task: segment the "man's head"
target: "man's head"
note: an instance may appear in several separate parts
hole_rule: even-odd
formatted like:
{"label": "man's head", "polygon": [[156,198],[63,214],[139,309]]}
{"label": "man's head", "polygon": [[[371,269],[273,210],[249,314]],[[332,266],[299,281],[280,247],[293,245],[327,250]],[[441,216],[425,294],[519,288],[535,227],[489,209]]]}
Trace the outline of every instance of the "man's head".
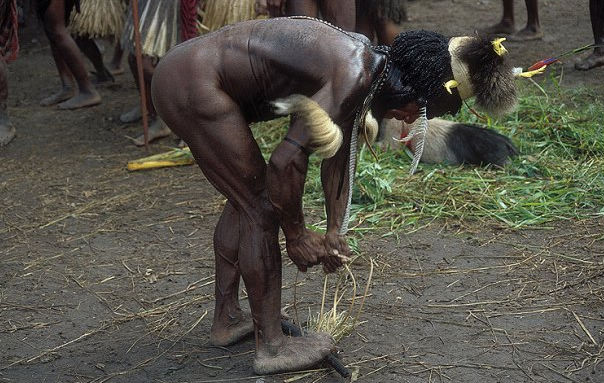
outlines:
{"label": "man's head", "polygon": [[426,106],[429,117],[442,115],[447,113],[456,114],[461,107],[462,101],[457,93],[449,94],[443,85],[448,80],[453,78],[453,73],[451,67],[451,57],[448,50],[448,39],[438,33],[429,31],[407,31],[399,34],[395,39],[390,51],[390,58],[393,64],[393,70],[398,78],[396,86],[397,92],[395,101],[402,105],[414,102],[420,107]]}

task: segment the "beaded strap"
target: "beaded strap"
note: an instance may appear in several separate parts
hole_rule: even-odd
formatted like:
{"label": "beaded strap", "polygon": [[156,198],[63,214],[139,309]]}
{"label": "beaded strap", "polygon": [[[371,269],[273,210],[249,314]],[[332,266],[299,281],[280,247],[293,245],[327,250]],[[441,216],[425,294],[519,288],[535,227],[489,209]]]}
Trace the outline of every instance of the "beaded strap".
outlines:
{"label": "beaded strap", "polygon": [[364,128],[365,119],[369,111],[374,97],[382,87],[391,69],[391,62],[389,58],[389,47],[385,46],[373,46],[357,36],[346,31],[326,21],[311,17],[305,16],[290,16],[289,19],[293,19],[310,20],[319,22],[343,33],[349,37],[381,53],[386,54],[386,63],[380,75],[372,82],[370,90],[368,94],[363,101],[361,108],[357,111],[353,127],[350,143],[349,164],[349,174],[348,197],[345,212],[339,234],[343,235],[347,233],[349,223],[352,194],[352,190],[355,178],[355,173],[358,145],[358,133],[361,126]]}
{"label": "beaded strap", "polygon": [[349,174],[348,197],[345,212],[339,234],[343,235],[347,233],[350,216],[352,194],[352,190],[355,178],[355,172],[358,143],[358,132],[361,126],[364,128],[365,119],[369,111],[374,97],[381,88],[386,80],[391,68],[391,62],[387,56],[385,66],[381,73],[374,81],[371,86],[369,93],[365,98],[361,107],[357,112],[350,141],[349,168]]}

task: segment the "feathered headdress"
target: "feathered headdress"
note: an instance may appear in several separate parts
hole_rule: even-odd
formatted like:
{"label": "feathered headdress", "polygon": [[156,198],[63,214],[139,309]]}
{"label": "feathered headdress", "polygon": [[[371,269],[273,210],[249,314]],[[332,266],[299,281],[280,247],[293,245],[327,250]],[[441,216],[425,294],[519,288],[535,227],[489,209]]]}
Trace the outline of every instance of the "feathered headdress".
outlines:
{"label": "feathered headdress", "polygon": [[414,138],[414,159],[411,171],[413,173],[422,154],[423,142],[428,126],[427,115],[439,115],[449,112],[457,114],[464,100],[474,97],[478,108],[489,114],[499,116],[511,111],[516,103],[516,93],[515,76],[529,77],[545,69],[525,73],[519,68],[513,68],[506,59],[507,50],[502,44],[504,38],[490,40],[480,36],[454,37],[448,40],[443,36],[433,32],[423,31],[402,32],[395,40],[391,53],[391,59],[401,72],[401,81],[415,91],[415,99],[425,100],[422,110],[422,115],[413,125],[409,134],[403,141],[408,141]]}

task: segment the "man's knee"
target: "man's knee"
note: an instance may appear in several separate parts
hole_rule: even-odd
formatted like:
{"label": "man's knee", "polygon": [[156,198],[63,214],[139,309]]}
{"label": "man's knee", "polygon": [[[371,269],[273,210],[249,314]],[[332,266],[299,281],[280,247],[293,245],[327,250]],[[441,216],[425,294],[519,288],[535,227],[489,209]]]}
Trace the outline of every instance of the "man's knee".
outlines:
{"label": "man's knee", "polygon": [[263,193],[263,196],[258,199],[246,210],[246,214],[249,218],[251,224],[264,232],[278,230],[279,223],[275,208],[265,195],[267,193]]}
{"label": "man's knee", "polygon": [[68,32],[64,25],[50,21],[44,21],[44,29],[47,36],[50,40],[56,43],[63,41],[64,39],[68,37]]}

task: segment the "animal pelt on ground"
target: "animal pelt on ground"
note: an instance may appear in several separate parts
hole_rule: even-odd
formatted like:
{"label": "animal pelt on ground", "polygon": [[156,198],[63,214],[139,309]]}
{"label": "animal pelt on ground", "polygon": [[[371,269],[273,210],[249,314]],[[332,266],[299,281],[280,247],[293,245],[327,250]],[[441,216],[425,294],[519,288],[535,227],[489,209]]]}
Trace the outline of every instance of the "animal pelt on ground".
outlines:
{"label": "animal pelt on ground", "polygon": [[[519,154],[510,139],[492,130],[476,125],[460,123],[436,118],[430,120],[428,129],[424,144],[424,149],[421,162],[428,163],[445,163],[453,165],[465,164],[478,165],[493,165],[501,167],[512,157]],[[404,148],[405,143],[398,141],[402,136],[406,136],[410,128],[409,124],[393,119],[385,119],[381,122],[377,145],[383,149]],[[414,145],[408,145],[410,149]]]}

